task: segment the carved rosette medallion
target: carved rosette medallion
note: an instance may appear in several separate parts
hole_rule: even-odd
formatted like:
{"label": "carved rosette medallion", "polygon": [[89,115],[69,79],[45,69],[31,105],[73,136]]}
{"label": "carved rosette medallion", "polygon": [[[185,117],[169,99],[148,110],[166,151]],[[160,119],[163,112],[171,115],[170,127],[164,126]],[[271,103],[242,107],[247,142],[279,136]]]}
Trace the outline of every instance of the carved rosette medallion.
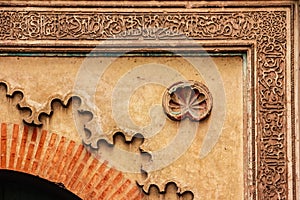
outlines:
{"label": "carved rosette medallion", "polygon": [[174,84],[167,89],[164,94],[162,103],[164,111],[169,118],[176,121],[181,120],[188,118],[193,121],[199,121],[205,118],[209,115],[212,108],[213,101],[212,96],[207,87],[203,84],[199,82],[195,81],[190,81],[186,82],[178,82]]}

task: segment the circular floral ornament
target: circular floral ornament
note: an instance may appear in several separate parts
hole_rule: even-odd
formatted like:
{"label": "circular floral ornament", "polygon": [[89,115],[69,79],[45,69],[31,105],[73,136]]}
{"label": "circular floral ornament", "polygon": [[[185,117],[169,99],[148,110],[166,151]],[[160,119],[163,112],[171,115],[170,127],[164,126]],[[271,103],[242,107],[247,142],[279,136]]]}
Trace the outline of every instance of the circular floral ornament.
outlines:
{"label": "circular floral ornament", "polygon": [[199,121],[207,117],[210,113],[212,108],[213,102],[212,96],[207,87],[203,84],[199,82],[195,81],[188,81],[184,82],[178,82],[169,87],[164,93],[162,103],[163,109],[166,114],[170,119],[178,121],[183,119],[188,118],[193,121]]}

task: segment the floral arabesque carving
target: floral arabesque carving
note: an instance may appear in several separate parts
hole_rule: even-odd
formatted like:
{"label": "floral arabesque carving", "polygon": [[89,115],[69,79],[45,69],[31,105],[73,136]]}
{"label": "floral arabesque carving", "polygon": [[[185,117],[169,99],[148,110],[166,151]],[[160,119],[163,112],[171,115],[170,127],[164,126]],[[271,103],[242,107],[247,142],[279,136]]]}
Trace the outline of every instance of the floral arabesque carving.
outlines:
{"label": "floral arabesque carving", "polygon": [[257,36],[257,51],[259,54],[257,65],[257,72],[259,97],[258,101],[259,107],[258,120],[259,118],[258,133],[258,138],[260,142],[258,146],[258,153],[259,171],[258,178],[260,191],[259,194],[262,199],[287,199],[287,154],[286,145],[287,141],[286,137],[286,87],[285,83],[286,71],[286,56],[287,50],[286,46],[287,40],[286,14],[283,12],[273,12],[261,16],[261,20],[259,24],[260,28],[261,34]]}
{"label": "floral arabesque carving", "polygon": [[99,40],[112,39],[118,34],[124,37],[151,39],[177,39],[184,36],[194,39],[213,40],[256,40],[255,46],[257,55],[256,70],[257,81],[256,90],[257,120],[257,150],[257,170],[256,185],[259,199],[287,199],[288,182],[287,177],[287,134],[286,130],[287,118],[286,104],[287,100],[286,94],[287,88],[286,84],[287,26],[287,11],[238,11],[205,13],[201,12],[163,13],[124,13],[65,11],[10,11],[0,11],[0,40],[6,45],[11,45],[10,41],[15,40],[15,45],[26,45],[28,41],[39,41],[42,46],[45,40],[51,44],[56,44],[57,40],[81,40],[81,44],[89,44],[94,41],[95,46]]}
{"label": "floral arabesque carving", "polygon": [[63,39],[78,40],[91,40],[112,39],[117,35],[123,37],[155,39],[159,39],[182,38],[183,35],[187,37],[198,38],[226,38],[230,37],[241,38],[252,38],[255,33],[254,29],[258,26],[255,21],[249,20],[246,18],[251,16],[251,12],[238,14],[234,13],[211,14],[205,13],[198,14],[190,13],[174,14],[166,14],[156,13],[158,14],[137,13],[133,15],[129,13],[118,14],[112,13],[56,12],[41,11],[37,12],[31,11],[27,12],[23,11],[0,11],[0,39],[5,40],[50,40]]}

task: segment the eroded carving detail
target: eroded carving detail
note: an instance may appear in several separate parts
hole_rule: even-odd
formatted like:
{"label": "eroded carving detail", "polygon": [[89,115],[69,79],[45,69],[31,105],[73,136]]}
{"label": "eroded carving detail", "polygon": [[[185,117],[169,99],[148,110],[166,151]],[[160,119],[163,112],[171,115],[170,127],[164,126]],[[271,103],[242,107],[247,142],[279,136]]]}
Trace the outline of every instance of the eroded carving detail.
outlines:
{"label": "eroded carving detail", "polygon": [[272,12],[257,16],[261,19],[259,23],[260,31],[260,35],[257,36],[257,50],[259,54],[257,70],[258,83],[259,99],[258,98],[259,107],[258,120],[259,118],[258,133],[259,140],[258,149],[258,157],[259,167],[258,171],[259,193],[261,199],[287,199],[287,172],[286,127],[286,108],[285,104],[286,100],[286,88],[285,84],[286,70],[286,49],[287,37],[286,12]]}
{"label": "eroded carving detail", "polygon": [[189,118],[190,120],[199,121],[203,119],[209,115],[212,108],[212,97],[207,87],[203,84],[199,82],[193,81],[187,82],[179,82],[174,84],[165,91],[162,104],[165,112],[170,119],[177,120],[181,120],[185,118]]}
{"label": "eroded carving detail", "polygon": [[256,20],[249,20],[255,12],[210,14],[206,13],[197,14],[191,13],[185,13],[181,14],[175,13],[166,14],[160,13],[155,14],[137,13],[134,15],[131,13],[118,14],[114,13],[94,13],[90,12],[86,13],[74,12],[51,12],[41,11],[37,12],[31,11],[27,12],[21,11],[0,11],[0,39],[5,40],[36,40],[34,39],[43,40],[70,39],[93,40],[106,39],[108,38],[113,39],[115,35],[126,37],[131,37],[153,39],[177,38],[183,35],[194,38],[237,38],[254,39],[257,32],[258,26]]}
{"label": "eroded carving detail", "polygon": [[144,195],[149,195],[150,198],[157,199],[176,199],[189,200],[193,200],[194,198],[194,194],[190,191],[183,191],[185,192],[180,191],[180,188],[173,182],[169,182],[165,185],[164,189],[160,190],[160,188],[156,185],[151,185],[148,190],[149,191],[142,191],[146,194]]}
{"label": "eroded carving detail", "polygon": [[66,106],[70,100],[73,97],[71,93],[63,95],[59,94],[53,94],[53,96],[48,97],[48,101],[43,104],[42,105],[35,102],[30,99],[27,98],[22,88],[14,87],[11,86],[8,82],[1,80],[0,81],[0,85],[4,85],[6,89],[6,96],[12,98],[13,98],[15,93],[20,93],[22,97],[17,104],[17,107],[21,110],[27,110],[31,111],[27,115],[23,117],[23,121],[28,124],[33,125],[39,126],[43,124],[40,120],[40,116],[43,114],[48,116],[51,114],[52,110],[51,105],[54,100],[59,100],[63,106]]}
{"label": "eroded carving detail", "polygon": [[84,43],[89,40],[99,40],[113,37],[117,34],[121,33],[126,37],[130,35],[150,39],[178,38],[182,34],[195,39],[201,39],[228,40],[233,39],[256,40],[257,60],[257,102],[258,136],[257,140],[258,168],[257,187],[259,199],[287,199],[287,141],[286,126],[287,122],[286,115],[286,80],[287,20],[286,11],[259,11],[215,13],[185,13],[181,14],[175,13],[139,13],[135,14],[125,13],[87,13],[64,11],[55,12],[35,11],[2,11],[0,15],[0,37],[1,41],[17,40],[22,44],[30,40],[40,40],[42,45],[44,40],[55,40],[59,39],[70,40],[80,40]]}

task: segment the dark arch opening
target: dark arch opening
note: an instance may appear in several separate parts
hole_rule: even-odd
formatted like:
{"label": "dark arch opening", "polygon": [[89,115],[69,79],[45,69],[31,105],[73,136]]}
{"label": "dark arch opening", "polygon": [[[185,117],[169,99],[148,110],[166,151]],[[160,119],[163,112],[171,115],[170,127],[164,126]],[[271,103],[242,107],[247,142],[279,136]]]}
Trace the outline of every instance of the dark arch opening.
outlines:
{"label": "dark arch opening", "polygon": [[8,170],[0,170],[0,200],[36,200],[34,199],[42,200],[40,199],[47,200],[81,200],[76,195],[64,188],[63,184],[54,183],[36,176],[20,172]]}

